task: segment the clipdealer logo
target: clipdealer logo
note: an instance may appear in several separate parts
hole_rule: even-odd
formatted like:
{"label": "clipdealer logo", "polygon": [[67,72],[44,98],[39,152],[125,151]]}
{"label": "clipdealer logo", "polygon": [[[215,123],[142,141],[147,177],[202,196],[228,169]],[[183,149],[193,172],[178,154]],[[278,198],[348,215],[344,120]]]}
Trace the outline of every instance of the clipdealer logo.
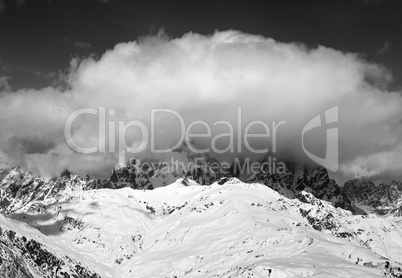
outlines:
{"label": "clipdealer logo", "polygon": [[[326,129],[326,154],[324,159],[312,153],[305,148],[304,139],[305,133],[315,128],[319,127],[323,125],[321,121],[321,115],[317,115],[317,116],[310,120],[304,127],[302,133],[302,144],[303,150],[306,154],[311,159],[318,164],[334,172],[338,170],[338,127],[331,127]],[[327,125],[339,122],[338,121],[338,105],[327,110],[326,109],[324,117],[326,126]]]}
{"label": "clipdealer logo", "polygon": [[[266,154],[270,152],[274,154],[277,152],[277,136],[279,128],[285,125],[287,121],[273,122],[270,127],[265,121],[253,121],[246,125],[242,134],[242,112],[239,106],[237,110],[237,132],[235,132],[232,124],[227,121],[216,121],[212,126],[222,125],[226,125],[230,131],[229,133],[219,134],[212,138],[212,134],[210,125],[203,121],[196,121],[186,126],[184,120],[178,112],[170,109],[151,109],[151,124],[149,130],[146,124],[138,120],[122,121],[106,120],[106,113],[110,117],[114,117],[116,113],[115,109],[107,109],[103,105],[97,109],[93,108],[84,108],[77,110],[70,114],[66,121],[64,133],[66,141],[70,148],[77,152],[87,154],[97,152],[108,152],[113,153],[117,151],[119,154],[119,162],[122,166],[126,161],[126,153],[139,153],[145,150],[149,143],[151,147],[150,151],[154,153],[166,153],[186,142],[191,151],[195,153],[202,153],[209,152],[211,148],[216,153],[235,152],[236,149],[239,154],[242,150],[241,141],[248,151],[257,154]],[[338,105],[325,111],[323,124],[320,114],[311,119],[304,127],[301,134],[302,148],[306,155],[315,162],[331,171],[336,172],[338,169],[338,128],[332,125],[338,122]],[[168,149],[162,150],[156,148],[154,140],[155,128],[155,113],[166,113],[177,118],[180,123],[180,139],[174,147]],[[98,139],[98,146],[86,147],[79,146],[73,139],[72,130],[73,123],[75,119],[84,114],[98,115],[98,126],[99,130]],[[305,134],[314,129],[324,125],[330,125],[326,130],[326,153],[324,158],[319,157],[308,150],[305,145]],[[203,150],[193,149],[188,139],[194,137],[208,137],[212,139],[210,148]],[[125,139],[127,130],[132,127],[138,128],[141,133],[141,139],[134,145],[128,146]],[[250,146],[249,138],[261,138],[270,139],[272,145],[270,149],[255,149]],[[230,143],[228,147],[224,149],[219,149],[216,144],[217,139],[228,135]],[[196,125],[205,127],[206,133],[202,134],[197,134],[191,133],[191,129]],[[251,134],[250,129],[254,126],[261,126],[264,130],[264,134]],[[235,144],[233,139],[236,135],[239,139],[238,144]],[[116,142],[112,139],[117,135],[118,145],[116,149]],[[105,145],[108,140],[109,144]]]}

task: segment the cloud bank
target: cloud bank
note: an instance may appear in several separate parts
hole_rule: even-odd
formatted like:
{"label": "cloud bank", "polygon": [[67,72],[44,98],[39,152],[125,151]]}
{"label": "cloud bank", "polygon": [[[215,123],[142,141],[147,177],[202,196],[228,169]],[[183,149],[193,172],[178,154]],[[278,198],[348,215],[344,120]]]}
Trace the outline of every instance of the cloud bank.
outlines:
{"label": "cloud bank", "polygon": [[[366,61],[357,54],[341,52],[327,47],[309,48],[300,43],[282,43],[269,38],[232,31],[225,31],[206,36],[192,33],[186,34],[180,38],[172,39],[163,34],[141,38],[136,41],[118,44],[99,58],[89,57],[85,59],[72,61],[66,88],[47,87],[40,90],[26,89],[11,91],[9,87],[2,86],[0,98],[0,165],[19,164],[34,172],[44,175],[58,175],[65,167],[79,173],[90,173],[104,176],[117,161],[116,153],[79,154],[67,146],[64,136],[64,125],[67,118],[73,111],[85,107],[97,109],[101,106],[117,111],[114,116],[107,116],[107,120],[139,120],[149,125],[151,109],[159,108],[172,109],[182,116],[186,124],[199,120],[207,122],[212,127],[212,135],[227,133],[228,127],[212,124],[217,121],[226,121],[233,124],[235,135],[238,131],[238,107],[242,108],[242,130],[250,121],[260,120],[271,126],[272,122],[287,121],[279,130],[277,137],[277,156],[298,161],[309,162],[301,147],[301,136],[304,125],[312,118],[335,106],[339,106],[339,144],[340,174],[349,177],[398,177],[402,166],[402,143],[401,139],[402,99],[400,92],[391,92],[386,89],[392,78],[391,73],[384,67]],[[98,124],[96,116],[88,115],[73,122],[73,139],[82,146],[92,146],[98,144]],[[177,119],[161,113],[157,119],[155,138],[158,146],[163,147],[175,145],[180,131]],[[319,128],[308,136],[308,147],[311,152],[325,154],[325,128]],[[127,131],[127,143],[134,144],[139,141],[142,135],[136,127]],[[272,137],[267,140],[249,139],[255,148],[272,147]],[[224,159],[230,159],[235,156],[248,156],[253,154],[242,151],[237,153],[223,155]],[[211,138],[194,139],[199,146],[210,146]],[[228,145],[229,137],[217,141],[222,150]],[[193,133],[206,131],[199,125],[192,129]],[[261,126],[251,133],[261,133]],[[107,139],[107,146],[117,138]],[[147,157],[146,151],[138,155]],[[234,141],[239,141],[236,134]]]}

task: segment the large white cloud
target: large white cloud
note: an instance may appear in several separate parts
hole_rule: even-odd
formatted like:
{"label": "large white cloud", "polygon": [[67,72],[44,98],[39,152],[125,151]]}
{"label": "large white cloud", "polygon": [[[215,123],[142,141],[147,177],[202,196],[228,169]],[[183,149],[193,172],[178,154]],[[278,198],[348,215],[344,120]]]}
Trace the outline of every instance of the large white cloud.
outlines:
{"label": "large white cloud", "polygon": [[[252,120],[260,120],[269,124],[283,120],[287,122],[278,133],[278,156],[308,161],[301,148],[301,133],[304,126],[310,119],[334,106],[339,105],[340,169],[345,176],[366,176],[397,175],[402,168],[401,133],[402,99],[399,92],[390,92],[385,89],[392,78],[390,72],[382,66],[367,62],[356,54],[346,53],[322,46],[311,49],[299,43],[281,43],[271,39],[234,31],[226,31],[207,36],[190,33],[176,39],[170,39],[162,34],[152,37],[145,37],[133,42],[121,43],[105,53],[99,59],[87,58],[72,66],[68,89],[46,88],[39,90],[24,89],[14,92],[4,91],[0,99],[0,148],[3,155],[9,157],[12,163],[17,162],[43,174],[56,174],[66,167],[82,173],[86,171],[100,173],[115,163],[117,159],[116,154],[78,154],[66,147],[63,131],[65,121],[69,114],[79,108],[105,106],[116,110],[116,116],[109,119],[126,121],[136,119],[149,123],[151,108],[167,108],[177,110],[188,125],[191,121],[202,120],[211,124],[216,121],[225,120],[233,123],[236,133],[237,107],[242,106],[243,127]],[[98,139],[97,117],[90,116],[74,122],[74,138],[77,143],[88,146],[95,145]],[[167,117],[158,117],[157,142],[161,145],[174,145],[178,138],[178,121]],[[309,147],[312,152],[320,152],[325,146],[325,130],[321,129],[309,137]],[[138,130],[130,129],[127,142],[137,142],[141,137]],[[223,127],[219,128],[213,126],[213,135],[228,131]],[[196,142],[207,147],[211,141],[207,139]],[[259,140],[254,145],[266,146],[268,142]],[[389,169],[382,165],[393,165]],[[228,142],[222,141],[223,147]]]}

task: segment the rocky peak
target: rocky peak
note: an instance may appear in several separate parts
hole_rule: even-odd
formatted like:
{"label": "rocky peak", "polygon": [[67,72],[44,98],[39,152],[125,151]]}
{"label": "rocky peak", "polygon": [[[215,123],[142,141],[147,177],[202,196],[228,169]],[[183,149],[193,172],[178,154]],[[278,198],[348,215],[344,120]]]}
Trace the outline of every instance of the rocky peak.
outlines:
{"label": "rocky peak", "polygon": [[374,183],[368,180],[354,179],[346,182],[342,190],[345,195],[347,195],[356,206],[364,207],[369,210],[376,213],[381,215],[389,213],[397,214],[402,204],[402,184],[396,181],[392,181],[391,184],[386,184],[382,183],[376,186]]}
{"label": "rocky peak", "polygon": [[343,194],[339,185],[332,179],[330,179],[326,168],[320,166],[316,167],[289,162],[286,162],[286,169],[285,173],[278,174],[276,173],[271,173],[262,169],[248,180],[250,182],[255,182],[262,183],[275,190],[287,197],[293,198],[302,191],[310,192],[312,195],[319,199],[330,202],[336,207],[340,207],[350,211],[354,211],[349,199]]}
{"label": "rocky peak", "polygon": [[66,169],[62,171],[60,175],[60,178],[70,179],[71,177],[71,172],[68,170]]}

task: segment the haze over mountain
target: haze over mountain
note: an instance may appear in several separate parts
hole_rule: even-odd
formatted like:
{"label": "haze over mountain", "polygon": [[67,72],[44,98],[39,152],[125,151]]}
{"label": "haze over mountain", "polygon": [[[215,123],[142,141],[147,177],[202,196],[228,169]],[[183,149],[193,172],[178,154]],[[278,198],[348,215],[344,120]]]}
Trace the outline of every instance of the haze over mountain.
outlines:
{"label": "haze over mountain", "polygon": [[[402,99],[400,92],[386,90],[392,77],[390,71],[382,66],[365,60],[359,54],[349,53],[322,46],[311,48],[299,43],[282,43],[270,38],[229,30],[206,35],[189,33],[177,38],[170,38],[164,33],[118,44],[98,58],[90,57],[72,60],[65,87],[48,87],[36,90],[27,88],[16,91],[6,87],[2,89],[0,107],[1,141],[1,164],[10,166],[18,164],[31,171],[45,175],[56,175],[66,168],[82,174],[93,173],[101,176],[117,162],[118,151],[108,151],[112,144],[116,150],[124,150],[122,136],[126,135],[127,146],[137,147],[143,139],[147,143],[143,151],[135,154],[139,159],[150,156],[151,139],[159,150],[176,145],[185,131],[180,124],[180,115],[186,129],[194,121],[204,121],[211,129],[211,135],[203,138],[193,135],[189,138],[213,154],[213,145],[224,154],[214,154],[220,159],[231,160],[235,157],[255,157],[255,152],[246,147],[244,137],[246,125],[253,121],[261,122],[252,127],[249,133],[267,134],[261,138],[248,138],[253,149],[262,150],[268,148],[268,154],[283,159],[306,163],[310,161],[303,152],[301,141],[302,130],[309,120],[335,106],[339,106],[339,174],[348,177],[398,178],[400,171],[400,124]],[[65,126],[67,118],[74,110],[95,107],[94,115],[77,116],[72,125],[72,138],[77,145],[84,147],[99,146],[99,107],[106,107],[105,151],[83,155],[70,149],[66,142]],[[326,125],[305,136],[306,147],[318,156],[325,156],[326,138]],[[148,133],[148,139],[138,127],[132,127],[118,136],[109,136],[114,129],[118,130],[117,120],[126,122],[136,120],[143,122]],[[150,125],[152,108],[171,109],[178,113],[162,112],[154,113],[154,131]],[[206,126],[192,125],[191,134],[207,134]],[[279,126],[275,135],[274,126],[283,121],[287,123]],[[241,122],[238,121],[239,107],[241,107]],[[117,125],[109,130],[110,121]],[[224,120],[227,124],[213,124]],[[218,141],[211,140],[221,134]]]}

